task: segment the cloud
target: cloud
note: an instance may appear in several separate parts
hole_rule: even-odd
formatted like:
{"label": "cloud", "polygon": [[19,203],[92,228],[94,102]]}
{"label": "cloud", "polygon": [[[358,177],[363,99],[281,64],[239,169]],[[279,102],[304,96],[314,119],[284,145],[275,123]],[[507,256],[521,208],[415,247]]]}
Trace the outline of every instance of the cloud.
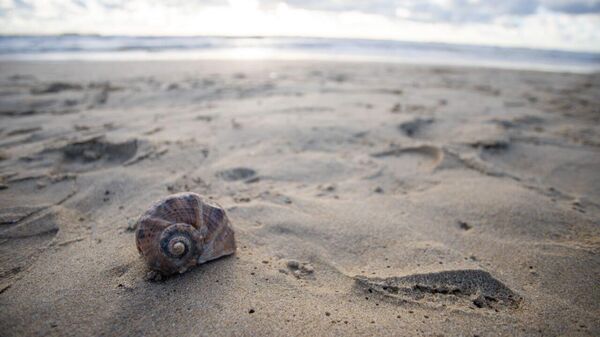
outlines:
{"label": "cloud", "polygon": [[[502,16],[529,16],[541,11],[548,10],[556,12],[576,15],[600,13],[600,0],[531,0],[527,1],[517,0],[406,0],[399,1],[389,0],[352,0],[348,1],[340,0],[285,0],[287,4],[296,7],[314,10],[333,11],[354,11],[388,16],[393,17],[399,12],[402,19],[421,21],[441,21],[461,23],[470,22],[488,22]],[[278,2],[274,0],[266,0],[266,3]]]}
{"label": "cloud", "polygon": [[589,1],[581,0],[577,1],[569,0],[547,0],[542,2],[542,5],[547,8],[556,12],[579,15],[584,14],[600,14],[600,1],[596,0],[587,0]]}
{"label": "cloud", "polygon": [[522,17],[536,14],[542,11],[552,11],[560,14],[579,15],[600,14],[600,0],[478,0],[259,0],[148,0],[144,1],[136,0],[0,0],[0,16],[17,15],[34,17],[38,14],[45,16],[39,11],[52,9],[71,11],[99,8],[109,10],[118,10],[149,7],[159,7],[168,9],[191,10],[201,10],[205,8],[227,6],[233,2],[240,2],[255,3],[262,9],[270,10],[282,4],[295,8],[315,11],[338,12],[355,12],[379,15],[391,18],[399,18],[404,20],[463,23],[474,22],[490,22],[504,16],[515,16]]}
{"label": "cloud", "polygon": [[423,41],[579,50],[600,50],[600,0],[533,0],[529,1],[507,0],[0,0],[0,34],[55,34],[68,33],[122,35],[262,35],[366,38]]}

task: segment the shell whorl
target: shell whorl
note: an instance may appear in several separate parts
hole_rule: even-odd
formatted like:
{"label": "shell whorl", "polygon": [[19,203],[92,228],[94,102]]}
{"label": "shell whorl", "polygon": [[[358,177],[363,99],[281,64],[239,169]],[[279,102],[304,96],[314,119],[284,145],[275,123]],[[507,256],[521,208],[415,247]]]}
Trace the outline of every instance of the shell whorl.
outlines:
{"label": "shell whorl", "polygon": [[178,257],[184,255],[184,254],[190,245],[191,243],[187,240],[175,240],[175,239],[170,242],[169,243],[169,251],[173,256],[177,256]]}
{"label": "shell whorl", "polygon": [[191,225],[185,224],[173,224],[162,231],[160,238],[160,248],[163,254],[171,258],[178,259],[182,259],[188,256],[195,254],[196,246],[193,240],[194,229]]}
{"label": "shell whorl", "polygon": [[208,202],[195,193],[180,193],[168,197],[157,202],[139,218],[136,233],[136,244],[139,252],[145,259],[150,268],[165,274],[181,273],[198,264],[235,252],[234,234],[225,212],[220,206]]}

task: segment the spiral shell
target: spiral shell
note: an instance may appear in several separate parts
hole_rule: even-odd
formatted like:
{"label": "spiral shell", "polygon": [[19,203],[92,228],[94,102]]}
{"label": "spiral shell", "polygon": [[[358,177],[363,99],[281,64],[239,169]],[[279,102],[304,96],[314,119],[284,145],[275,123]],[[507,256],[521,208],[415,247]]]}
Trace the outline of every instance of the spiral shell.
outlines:
{"label": "spiral shell", "polygon": [[236,248],[233,230],[223,208],[216,204],[206,200],[196,193],[187,192],[171,195],[157,202],[141,216],[137,223],[136,236],[137,249],[144,258],[151,269],[159,272],[164,275],[184,272],[194,266],[235,252]]}

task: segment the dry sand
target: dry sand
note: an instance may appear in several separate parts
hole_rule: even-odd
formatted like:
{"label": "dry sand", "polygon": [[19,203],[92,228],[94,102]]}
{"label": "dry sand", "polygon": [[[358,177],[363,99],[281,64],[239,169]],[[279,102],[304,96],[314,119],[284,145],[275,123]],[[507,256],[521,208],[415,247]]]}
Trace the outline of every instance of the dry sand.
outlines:
{"label": "dry sand", "polygon": [[[0,335],[5,336],[70,335],[219,336],[439,336],[600,335],[600,76],[361,63],[182,61],[178,62],[90,62],[0,63]],[[144,279],[148,271],[136,250],[132,226],[141,213],[157,199],[179,191],[193,191],[214,199],[226,208],[237,234],[238,253],[159,282]]]}

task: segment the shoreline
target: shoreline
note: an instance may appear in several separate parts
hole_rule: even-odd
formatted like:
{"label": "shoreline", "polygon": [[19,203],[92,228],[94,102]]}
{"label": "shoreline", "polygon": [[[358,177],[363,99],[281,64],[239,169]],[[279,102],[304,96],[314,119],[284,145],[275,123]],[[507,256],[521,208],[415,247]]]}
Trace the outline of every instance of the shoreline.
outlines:
{"label": "shoreline", "polygon": [[527,62],[522,63],[479,60],[461,61],[456,60],[443,62],[436,61],[437,57],[429,60],[409,58],[357,55],[333,55],[289,52],[285,53],[278,52],[279,56],[272,56],[277,51],[250,51],[248,56],[238,56],[239,50],[232,49],[227,51],[195,52],[141,52],[101,53],[63,54],[59,53],[10,55],[0,55],[0,62],[4,63],[37,62],[117,62],[246,62],[312,62],[335,63],[386,64],[413,67],[441,67],[497,70],[545,72],[549,73],[594,74],[600,73],[600,64],[593,68],[589,66],[556,64],[538,64]]}
{"label": "shoreline", "polygon": [[505,69],[562,70],[582,73],[600,71],[600,53],[591,51],[581,51],[506,47],[384,40],[293,37],[268,37],[262,38],[194,36],[190,37],[105,36],[70,35],[66,36],[0,36],[0,59],[7,60],[21,59],[26,60],[109,60],[113,61],[158,59],[167,60],[269,60],[295,61],[318,60],[333,60],[337,62],[356,62],[401,63],[432,65],[489,66]]}

